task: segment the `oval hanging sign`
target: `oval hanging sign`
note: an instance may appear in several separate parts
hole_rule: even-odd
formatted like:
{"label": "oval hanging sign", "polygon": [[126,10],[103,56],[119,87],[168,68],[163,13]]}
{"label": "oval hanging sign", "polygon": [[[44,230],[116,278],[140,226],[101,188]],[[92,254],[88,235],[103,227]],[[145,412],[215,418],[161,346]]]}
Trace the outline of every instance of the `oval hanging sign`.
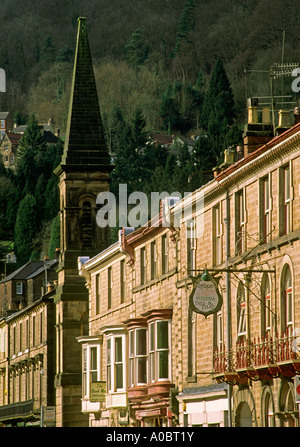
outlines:
{"label": "oval hanging sign", "polygon": [[202,314],[206,317],[211,314],[215,313],[219,311],[222,305],[223,300],[218,288],[216,281],[211,277],[206,270],[200,279],[193,280],[193,290],[190,296],[190,306],[194,312]]}

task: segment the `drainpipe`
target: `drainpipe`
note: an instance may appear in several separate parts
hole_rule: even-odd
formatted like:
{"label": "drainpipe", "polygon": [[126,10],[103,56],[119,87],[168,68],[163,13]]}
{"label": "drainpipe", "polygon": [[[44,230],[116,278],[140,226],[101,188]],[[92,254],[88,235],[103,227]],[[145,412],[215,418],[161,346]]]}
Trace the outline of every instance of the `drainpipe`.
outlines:
{"label": "drainpipe", "polygon": [[[226,230],[226,298],[227,320],[227,348],[228,362],[229,370],[231,367],[231,314],[231,300],[230,277],[229,267],[230,249],[230,201],[229,194],[227,191],[226,196],[226,218],[224,219]],[[232,428],[232,411],[231,407],[232,391],[232,385],[228,383],[228,426]]]}

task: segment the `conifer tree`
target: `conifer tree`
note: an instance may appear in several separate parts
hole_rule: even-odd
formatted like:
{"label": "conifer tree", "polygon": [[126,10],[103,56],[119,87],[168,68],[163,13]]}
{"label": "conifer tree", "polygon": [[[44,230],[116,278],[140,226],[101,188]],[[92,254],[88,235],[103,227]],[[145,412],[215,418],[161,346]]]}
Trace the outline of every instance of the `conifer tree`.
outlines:
{"label": "conifer tree", "polygon": [[37,205],[35,197],[31,194],[27,194],[24,198],[20,203],[19,208],[17,214],[15,227],[14,232],[15,253],[16,253],[18,267],[27,262],[30,258],[32,250],[32,245],[33,241],[39,230],[41,226],[41,223],[38,216],[38,212]]}
{"label": "conifer tree", "polygon": [[31,150],[35,156],[37,152],[41,147],[43,148],[45,147],[45,143],[41,132],[41,128],[34,114],[32,114],[29,119],[24,133],[21,138],[20,142],[19,142],[17,154],[18,158],[22,158],[25,152]]}
{"label": "conifer tree", "polygon": [[235,140],[236,134],[231,133],[235,137],[231,142],[229,138],[226,139],[230,129],[234,124],[235,120],[234,99],[232,89],[221,59],[218,59],[212,73],[208,89],[205,94],[203,104],[201,122],[202,126],[207,133],[209,140],[211,144],[212,156],[218,160],[225,149],[227,144],[239,143]]}
{"label": "conifer tree", "polygon": [[126,59],[129,64],[133,67],[137,69],[141,67],[147,59],[149,51],[149,46],[143,41],[142,36],[141,30],[137,29],[131,34],[130,41],[125,46],[124,50]]}
{"label": "conifer tree", "polygon": [[187,38],[188,32],[194,29],[194,13],[195,7],[194,0],[186,0],[183,11],[180,18],[177,31],[177,35],[174,52],[173,55],[174,56],[178,53],[180,46],[182,40]]}
{"label": "conifer tree", "polygon": [[60,217],[58,213],[53,219],[52,222],[50,240],[48,254],[51,260],[55,258],[55,254],[56,248],[60,247]]}

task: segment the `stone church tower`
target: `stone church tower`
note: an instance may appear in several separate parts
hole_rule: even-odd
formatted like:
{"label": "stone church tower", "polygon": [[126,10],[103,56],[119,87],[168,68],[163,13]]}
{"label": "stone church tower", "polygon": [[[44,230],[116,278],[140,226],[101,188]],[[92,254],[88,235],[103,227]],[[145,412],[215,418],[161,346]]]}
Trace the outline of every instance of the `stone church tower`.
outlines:
{"label": "stone church tower", "polygon": [[69,110],[64,150],[61,163],[55,171],[59,178],[60,210],[61,221],[60,254],[57,292],[54,300],[56,312],[56,373],[55,378],[57,425],[65,427],[88,426],[88,419],[81,411],[81,349],[75,338],[88,333],[88,293],[83,279],[79,277],[77,260],[79,256],[93,256],[107,247],[109,243],[107,230],[99,228],[96,223],[96,198],[100,192],[109,190],[109,174],[112,169],[108,152],[106,148],[87,32],[85,18],[79,18],[77,40]]}

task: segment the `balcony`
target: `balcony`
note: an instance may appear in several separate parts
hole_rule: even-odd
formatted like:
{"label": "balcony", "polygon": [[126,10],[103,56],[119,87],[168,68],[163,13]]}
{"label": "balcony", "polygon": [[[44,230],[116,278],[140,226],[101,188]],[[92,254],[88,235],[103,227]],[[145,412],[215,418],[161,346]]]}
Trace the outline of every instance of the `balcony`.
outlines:
{"label": "balcony", "polygon": [[34,400],[32,399],[26,401],[8,404],[9,405],[4,405],[0,407],[0,421],[4,424],[15,424],[22,421],[30,421],[34,420],[39,417],[40,411],[40,407],[37,411],[34,406]]}
{"label": "balcony", "polygon": [[299,347],[297,347],[295,337],[290,335],[286,332],[276,336],[276,338],[269,337],[253,339],[252,341],[244,340],[237,341],[235,347],[228,353],[226,348],[214,351],[213,366],[215,377],[218,382],[226,382],[232,384],[247,384],[249,379],[254,380],[268,380],[275,377],[282,376],[291,378],[300,373],[300,364]]}

